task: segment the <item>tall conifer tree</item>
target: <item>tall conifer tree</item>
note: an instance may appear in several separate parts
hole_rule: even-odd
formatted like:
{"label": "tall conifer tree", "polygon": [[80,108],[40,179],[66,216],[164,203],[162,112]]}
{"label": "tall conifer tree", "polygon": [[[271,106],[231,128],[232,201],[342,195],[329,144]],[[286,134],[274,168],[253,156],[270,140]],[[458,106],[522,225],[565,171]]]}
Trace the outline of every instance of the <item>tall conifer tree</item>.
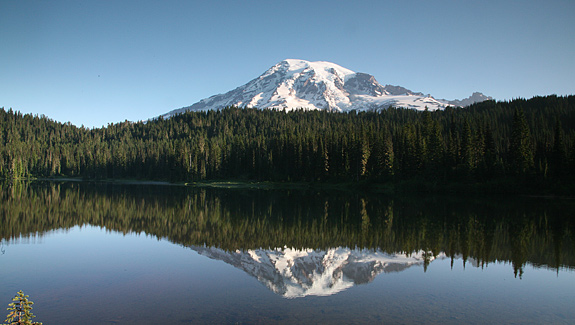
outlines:
{"label": "tall conifer tree", "polygon": [[524,174],[530,171],[534,166],[534,158],[533,147],[530,130],[525,117],[523,110],[517,108],[514,113],[509,153],[510,155],[510,166],[509,166],[514,173]]}

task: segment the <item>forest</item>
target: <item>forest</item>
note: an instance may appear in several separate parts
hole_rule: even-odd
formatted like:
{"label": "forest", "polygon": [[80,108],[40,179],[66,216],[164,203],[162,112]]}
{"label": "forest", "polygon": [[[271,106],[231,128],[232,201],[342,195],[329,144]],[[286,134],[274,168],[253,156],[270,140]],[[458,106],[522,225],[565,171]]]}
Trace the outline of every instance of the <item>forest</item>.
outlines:
{"label": "forest", "polygon": [[400,108],[390,108],[367,111],[336,112],[303,110],[285,111],[230,107],[215,111],[182,113],[167,119],[160,118],[137,122],[126,121],[92,129],[54,121],[47,117],[0,109],[0,178],[9,179],[31,178],[76,177],[90,180],[121,179],[159,180],[182,183],[217,180],[359,184],[363,186],[390,186],[395,189],[412,188],[422,191],[469,188],[498,192],[529,193],[574,193],[575,167],[575,96],[551,96],[508,101],[488,101],[461,108],[450,108],[440,111],[422,111]]}

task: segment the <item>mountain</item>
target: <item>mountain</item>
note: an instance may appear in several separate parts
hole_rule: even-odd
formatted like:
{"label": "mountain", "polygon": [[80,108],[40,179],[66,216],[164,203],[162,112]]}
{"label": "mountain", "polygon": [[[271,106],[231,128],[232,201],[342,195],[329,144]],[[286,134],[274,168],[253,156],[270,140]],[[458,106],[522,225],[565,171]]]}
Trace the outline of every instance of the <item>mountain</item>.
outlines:
{"label": "mountain", "polygon": [[[338,293],[355,285],[369,283],[379,274],[402,271],[414,265],[422,265],[433,260],[433,256],[422,251],[407,254],[390,254],[380,251],[352,249],[339,247],[325,250],[279,248],[271,250],[258,249],[243,251],[226,251],[215,247],[194,246],[190,247],[201,255],[217,260],[223,261],[251,275],[275,293],[287,298],[294,298],[308,296],[326,296]],[[442,252],[441,257],[446,257]]]}
{"label": "mountain", "polygon": [[200,101],[190,106],[174,110],[162,116],[167,117],[189,110],[200,111],[218,109],[228,106],[234,106],[292,110],[298,108],[331,110],[336,111],[365,110],[393,106],[423,110],[427,107],[431,110],[443,109],[448,106],[467,105],[475,101],[481,101],[489,98],[480,93],[475,93],[470,97],[461,101],[439,100],[419,92],[414,92],[403,87],[389,85],[381,86],[372,75],[352,71],[333,63],[320,61],[312,62],[301,60],[288,59],[276,64],[261,75],[246,84],[224,94],[215,95]]}
{"label": "mountain", "polygon": [[470,97],[460,100],[450,100],[450,101],[443,99],[439,101],[447,101],[449,105],[465,107],[478,102],[482,102],[488,100],[493,100],[493,98],[489,96],[487,96],[479,92],[474,92]]}

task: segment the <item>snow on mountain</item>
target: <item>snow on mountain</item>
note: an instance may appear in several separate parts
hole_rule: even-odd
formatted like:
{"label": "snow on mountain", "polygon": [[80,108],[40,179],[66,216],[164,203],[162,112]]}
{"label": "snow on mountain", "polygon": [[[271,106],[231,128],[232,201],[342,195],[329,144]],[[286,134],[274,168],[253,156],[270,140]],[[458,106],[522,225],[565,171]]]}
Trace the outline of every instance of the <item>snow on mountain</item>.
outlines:
{"label": "snow on mountain", "polygon": [[167,117],[189,110],[200,111],[218,109],[228,106],[233,106],[291,110],[299,108],[310,109],[321,109],[337,111],[364,110],[393,106],[423,110],[427,108],[431,110],[443,109],[448,106],[467,105],[475,100],[480,101],[490,98],[480,93],[475,93],[470,97],[462,101],[451,101],[440,99],[436,99],[429,95],[411,91],[403,87],[389,85],[383,86],[377,82],[373,76],[365,73],[357,73],[333,63],[320,61],[312,62],[303,60],[287,59],[277,64],[252,81],[231,91],[204,99],[190,106],[174,110],[162,116]]}
{"label": "snow on mountain", "polygon": [[191,248],[201,255],[214,259],[223,261],[246,272],[257,279],[272,291],[287,298],[292,298],[308,296],[325,296],[332,295],[356,285],[370,282],[379,274],[383,272],[398,272],[414,265],[423,265],[426,254],[429,262],[435,258],[422,251],[409,254],[390,254],[379,251],[352,249],[339,247],[326,250],[279,248],[271,250],[258,249],[232,252],[213,247],[193,246]]}

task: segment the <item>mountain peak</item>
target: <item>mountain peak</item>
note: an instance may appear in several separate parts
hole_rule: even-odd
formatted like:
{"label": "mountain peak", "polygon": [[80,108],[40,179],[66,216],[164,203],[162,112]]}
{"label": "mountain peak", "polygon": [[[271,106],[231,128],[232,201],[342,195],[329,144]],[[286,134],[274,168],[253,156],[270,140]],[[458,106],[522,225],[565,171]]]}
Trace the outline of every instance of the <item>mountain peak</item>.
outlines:
{"label": "mountain peak", "polygon": [[463,107],[468,106],[474,103],[481,102],[489,100],[493,100],[493,98],[489,96],[487,96],[480,92],[475,92],[470,96],[461,100],[454,100],[448,101],[449,104],[455,106],[459,106]]}
{"label": "mountain peak", "polygon": [[325,61],[315,61],[315,62],[297,59],[286,59],[277,64],[279,65],[287,67],[289,71],[298,71],[310,69],[318,72],[319,73],[325,72],[327,74],[338,74],[343,76],[355,74],[355,72],[340,66],[334,63],[329,62]]}
{"label": "mountain peak", "polygon": [[421,110],[428,109],[432,110],[443,109],[448,106],[477,101],[485,100],[486,96],[475,94],[469,98],[462,101],[437,100],[429,95],[411,91],[400,86],[382,85],[370,74],[355,72],[334,63],[323,61],[309,61],[298,59],[285,59],[270,68],[261,75],[246,84],[224,94],[215,95],[200,101],[190,106],[172,111],[162,116],[167,117],[189,110],[203,110],[219,109],[229,106],[251,107],[288,110],[301,108],[306,109],[320,109],[334,111],[365,110],[385,108],[392,106],[410,108]]}
{"label": "mountain peak", "polygon": [[327,296],[335,294],[353,286],[371,282],[378,274],[402,271],[412,266],[423,265],[432,261],[437,258],[445,258],[444,252],[435,257],[430,252],[416,251],[406,254],[392,254],[377,250],[372,251],[337,247],[324,250],[283,248],[228,251],[213,247],[199,246],[189,247],[202,255],[216,260],[220,260],[244,271],[258,280],[275,293],[287,298],[295,298],[309,296]]}

